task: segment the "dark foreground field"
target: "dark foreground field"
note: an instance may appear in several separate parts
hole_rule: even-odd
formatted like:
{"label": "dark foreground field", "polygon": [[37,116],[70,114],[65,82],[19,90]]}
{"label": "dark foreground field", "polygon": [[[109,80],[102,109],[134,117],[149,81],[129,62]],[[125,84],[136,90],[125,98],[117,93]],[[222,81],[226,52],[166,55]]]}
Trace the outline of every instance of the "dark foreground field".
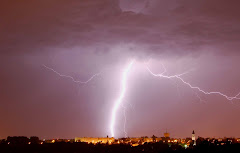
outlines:
{"label": "dark foreground field", "polygon": [[107,145],[97,144],[97,145],[81,143],[56,143],[52,144],[42,144],[19,145],[1,144],[0,147],[0,153],[144,153],[142,152],[149,153],[203,153],[239,153],[240,151],[240,144],[232,144],[220,146],[219,145],[205,144],[201,144],[195,147],[190,147],[186,149],[185,149],[181,146],[177,144],[172,145],[161,143],[153,143],[155,144],[150,143],[135,147],[133,147],[130,145],[119,144],[117,145]]}

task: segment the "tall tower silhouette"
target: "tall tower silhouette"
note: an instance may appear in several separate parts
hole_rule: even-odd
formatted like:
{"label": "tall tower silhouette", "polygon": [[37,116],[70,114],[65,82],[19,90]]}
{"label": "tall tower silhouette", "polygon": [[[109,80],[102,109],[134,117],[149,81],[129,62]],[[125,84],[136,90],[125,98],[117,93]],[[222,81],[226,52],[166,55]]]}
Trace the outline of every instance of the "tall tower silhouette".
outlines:
{"label": "tall tower silhouette", "polygon": [[170,138],[170,133],[168,133],[167,128],[165,133],[164,134],[165,139],[166,138]]}
{"label": "tall tower silhouette", "polygon": [[194,130],[193,129],[192,136],[193,146],[196,146],[196,139]]}

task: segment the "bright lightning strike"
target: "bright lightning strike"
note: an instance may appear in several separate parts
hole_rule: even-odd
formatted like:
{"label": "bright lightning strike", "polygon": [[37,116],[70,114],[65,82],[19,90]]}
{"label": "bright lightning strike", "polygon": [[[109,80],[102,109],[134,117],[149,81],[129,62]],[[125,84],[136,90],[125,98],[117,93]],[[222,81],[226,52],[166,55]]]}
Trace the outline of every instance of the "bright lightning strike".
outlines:
{"label": "bright lightning strike", "polygon": [[46,66],[46,65],[42,65],[49,70],[53,71],[55,73],[61,77],[63,77],[71,79],[73,82],[77,83],[86,84],[92,80],[94,78],[99,75],[101,74],[99,73],[95,74],[88,79],[89,80],[83,81],[75,80],[72,76],[61,74],[53,69],[49,67]]}
{"label": "bright lightning strike", "polygon": [[159,74],[157,74],[153,73],[147,65],[146,64],[146,68],[150,73],[150,74],[156,77],[160,77],[170,79],[174,78],[178,79],[183,83],[188,86],[192,89],[195,89],[204,94],[208,95],[212,94],[216,94],[220,95],[224,97],[228,100],[232,100],[236,99],[238,100],[240,99],[239,95],[240,97],[240,91],[236,96],[230,97],[220,92],[216,91],[211,91],[209,92],[205,91],[199,87],[191,85],[191,84],[185,81],[180,77],[185,74],[187,73],[184,73],[179,75],[175,75],[169,76],[163,74],[167,71],[166,70],[164,67],[164,72]]}
{"label": "bright lightning strike", "polygon": [[[188,86],[192,89],[194,89],[204,94],[208,95],[212,94],[216,94],[224,97],[228,100],[240,100],[240,92],[235,96],[227,96],[227,95],[217,91],[209,91],[211,92],[205,91],[199,87],[191,85],[190,83],[185,81],[181,76],[182,76],[188,73],[188,72],[176,75],[164,75],[165,71],[166,73],[166,69],[163,64],[162,66],[164,70],[162,73],[156,74],[150,70],[150,69],[145,62],[145,64],[146,68],[149,73],[155,77],[159,77],[169,79],[177,79],[181,81],[184,84]],[[123,72],[121,84],[121,90],[120,94],[113,107],[111,117],[110,129],[112,137],[114,137],[115,136],[114,129],[116,118],[116,114],[118,109],[122,103],[123,99],[125,95],[126,89],[126,85],[129,72],[131,69],[135,61],[133,60],[132,60]],[[95,74],[85,81],[81,81],[75,80],[72,76],[61,74],[53,69],[44,65],[43,65],[45,68],[52,71],[61,77],[69,78],[70,79],[74,82],[77,83],[86,84],[96,77],[97,76],[101,74],[99,73]],[[122,105],[124,109],[124,119],[125,117],[124,126],[124,131],[126,137],[127,135],[127,133],[125,129],[126,127],[126,113],[125,115],[126,108]],[[197,93],[195,93],[200,100],[201,100]]]}
{"label": "bright lightning strike", "polygon": [[116,113],[125,95],[126,89],[126,85],[127,79],[129,72],[132,67],[133,63],[134,65],[134,60],[132,61],[131,62],[124,71],[123,74],[121,84],[121,92],[119,97],[116,101],[113,108],[111,117],[111,121],[110,128],[112,137],[114,137],[115,133],[114,135],[114,129],[116,117]]}
{"label": "bright lightning strike", "polygon": [[123,109],[124,121],[124,128],[125,138],[127,138],[126,124],[127,120],[126,113],[126,107],[122,105]]}

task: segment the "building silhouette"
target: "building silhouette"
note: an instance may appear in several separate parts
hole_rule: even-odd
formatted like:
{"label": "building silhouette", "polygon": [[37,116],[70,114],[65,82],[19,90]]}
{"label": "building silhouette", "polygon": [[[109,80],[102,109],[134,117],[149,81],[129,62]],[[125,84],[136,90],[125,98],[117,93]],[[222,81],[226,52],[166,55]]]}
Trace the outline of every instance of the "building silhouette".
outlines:
{"label": "building silhouette", "polygon": [[193,146],[196,146],[196,139],[194,129],[192,133],[192,138]]}
{"label": "building silhouette", "polygon": [[165,133],[164,134],[165,139],[166,138],[170,138],[170,133],[168,133],[167,129]]}

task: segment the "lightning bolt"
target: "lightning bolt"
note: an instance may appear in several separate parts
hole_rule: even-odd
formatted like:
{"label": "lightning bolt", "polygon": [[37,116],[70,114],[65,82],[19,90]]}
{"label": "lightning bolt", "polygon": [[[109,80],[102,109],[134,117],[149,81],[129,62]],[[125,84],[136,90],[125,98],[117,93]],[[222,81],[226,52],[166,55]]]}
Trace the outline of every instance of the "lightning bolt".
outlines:
{"label": "lightning bolt", "polygon": [[[235,100],[240,100],[240,92],[235,96],[227,96],[226,94],[216,91],[205,91],[199,87],[197,86],[195,86],[184,80],[181,76],[182,76],[188,73],[189,72],[180,73],[182,74],[172,75],[167,75],[163,74],[166,73],[166,69],[162,63],[163,71],[164,72],[157,74],[155,73],[151,71],[151,70],[147,65],[145,62],[145,67],[146,69],[152,76],[157,77],[169,79],[177,79],[190,88],[195,90],[206,95],[213,95],[211,94],[219,95],[225,98],[230,101]],[[111,116],[110,129],[112,137],[115,137],[114,128],[116,120],[116,115],[117,111],[122,103],[123,100],[125,96],[126,90],[126,86],[128,75],[132,67],[135,62],[135,60],[132,60],[127,66],[124,70],[123,73],[121,83],[121,91],[119,96],[117,100],[115,101]],[[72,80],[73,82],[77,83],[86,84],[96,77],[97,76],[101,74],[99,73],[95,74],[85,81],[80,81],[76,80],[71,76],[62,74],[49,67],[48,67],[45,65],[43,65],[45,68],[55,73],[61,77],[67,78]],[[124,128],[125,138],[127,135],[127,133],[125,129],[126,125],[126,109],[122,104],[122,106],[124,109],[124,115],[125,119],[124,124]],[[199,95],[195,92],[196,96],[202,101]]]}
{"label": "lightning bolt", "polygon": [[89,80],[83,81],[75,80],[72,76],[61,74],[53,69],[49,67],[45,66],[47,65],[41,65],[43,66],[47,69],[55,73],[61,77],[64,77],[72,80],[73,82],[82,84],[86,84],[96,77],[97,76],[101,75],[100,74],[100,73],[95,74],[88,79]]}
{"label": "lightning bolt", "polygon": [[111,118],[110,129],[112,137],[116,136],[115,135],[114,133],[114,129],[116,118],[116,113],[119,107],[122,102],[125,95],[126,89],[126,85],[127,79],[129,72],[132,67],[134,63],[134,61],[133,59],[124,71],[122,76],[121,87],[121,91],[120,95],[114,104],[114,106],[112,112]]}
{"label": "lightning bolt", "polygon": [[[240,98],[240,92],[235,96],[227,96],[227,95],[217,91],[205,91],[199,87],[191,85],[190,83],[185,81],[181,76],[185,75],[186,74],[190,72],[185,72],[180,74],[174,75],[165,75],[163,74],[167,71],[163,64],[162,63],[163,71],[164,72],[157,74],[156,74],[150,70],[150,69],[145,62],[145,67],[150,74],[155,77],[159,77],[169,79],[177,79],[181,81],[182,83],[186,85],[192,89],[194,89],[206,95],[216,94],[224,97],[228,100],[230,101],[235,99],[239,100]],[[134,63],[134,59],[127,67],[124,71],[123,74],[121,84],[122,87],[121,92],[119,97],[116,101],[112,111],[112,115],[110,127],[112,137],[114,137],[114,128],[116,117],[116,113],[119,107],[122,102],[125,95],[126,89],[126,85],[128,74],[131,68]],[[125,119],[124,124],[124,128],[125,138],[127,135],[127,133],[125,129],[126,127],[126,109],[122,104],[122,106],[124,110],[124,117]],[[200,96],[195,92],[194,92],[199,99],[200,101],[204,102],[206,101],[202,100]]]}
{"label": "lightning bolt", "polygon": [[161,74],[156,74],[151,71],[149,67],[145,64],[146,68],[149,72],[149,73],[155,77],[159,77],[168,79],[172,79],[175,78],[179,80],[183,83],[188,86],[192,89],[194,89],[206,95],[216,94],[224,97],[228,100],[230,100],[230,101],[235,99],[239,100],[240,98],[240,97],[237,97],[240,95],[240,91],[236,96],[229,97],[231,96],[227,96],[227,95],[217,91],[205,91],[199,87],[191,85],[188,81],[187,83],[183,78],[180,77],[183,75],[187,73],[189,72],[186,72],[178,75],[174,75],[168,76],[163,74],[167,71],[166,70],[164,66],[163,65],[164,69],[164,72],[160,73]]}
{"label": "lightning bolt", "polygon": [[125,138],[127,138],[126,124],[127,120],[126,113],[126,107],[122,105],[123,109],[124,121],[124,128]]}

